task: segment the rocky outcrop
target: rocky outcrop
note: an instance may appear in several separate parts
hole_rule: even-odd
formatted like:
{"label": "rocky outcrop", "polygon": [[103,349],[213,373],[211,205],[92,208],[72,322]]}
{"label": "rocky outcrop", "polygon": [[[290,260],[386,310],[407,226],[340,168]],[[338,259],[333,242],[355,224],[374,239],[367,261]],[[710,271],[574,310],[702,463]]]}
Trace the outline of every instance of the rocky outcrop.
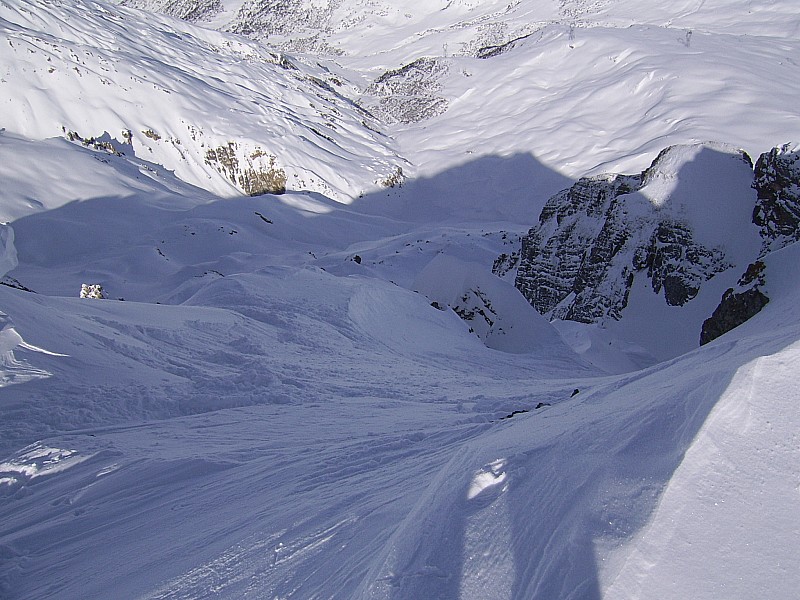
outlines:
{"label": "rocky outcrop", "polygon": [[703,345],[732,330],[745,322],[754,316],[770,301],[760,288],[765,284],[765,264],[759,260],[749,266],[746,272],[738,282],[738,289],[732,288],[726,290],[719,305],[714,311],[711,317],[703,322],[699,344]]}
{"label": "rocky outcrop", "polygon": [[89,284],[83,283],[81,286],[79,296],[82,299],[107,299],[104,291],[102,285],[98,284]]}
{"label": "rocky outcrop", "polygon": [[411,123],[421,121],[439,115],[448,109],[448,100],[440,95],[441,85],[440,80],[447,74],[449,67],[447,61],[436,58],[423,57],[398,69],[387,71],[377,79],[367,88],[366,93],[377,99],[377,103],[370,105],[369,99],[365,99],[365,103],[370,106],[372,111],[388,123]]}
{"label": "rocky outcrop", "polygon": [[221,12],[223,8],[221,0],[123,0],[121,4],[129,7],[157,11],[178,18],[193,22],[207,20]]}
{"label": "rocky outcrop", "polygon": [[762,257],[768,252],[779,249],[800,239],[800,152],[792,149],[792,145],[786,144],[761,155],[755,165],[754,187],[758,195],[758,200],[753,213],[753,222],[758,225],[763,239]]}
{"label": "rocky outcrop", "polygon": [[[698,240],[684,201],[674,199],[672,190],[684,165],[693,161],[703,147],[671,147],[662,152],[642,175],[605,175],[579,180],[575,185],[551,198],[544,206],[537,225],[523,238],[520,263],[515,285],[536,309],[549,317],[588,323],[621,318],[636,277],[646,277],[654,293],[662,295],[668,306],[680,306],[694,299],[704,282],[731,267],[722,248],[706,246]],[[743,152],[713,147],[720,160],[738,159],[736,170],[750,169],[751,161]]]}
{"label": "rocky outcrop", "polygon": [[401,166],[396,166],[394,170],[385,178],[378,180],[378,182],[382,187],[389,188],[402,187],[406,179]]}
{"label": "rocky outcrop", "polygon": [[637,270],[646,269],[647,277],[651,280],[653,292],[659,293],[663,290],[666,303],[671,306],[681,306],[696,296],[702,283],[730,266],[725,260],[724,252],[717,248],[709,249],[693,242],[691,228],[684,223],[672,220],[666,220],[658,223],[649,243],[646,247],[637,248],[634,258],[634,266]]}
{"label": "rocky outcrop", "polygon": [[491,333],[496,321],[498,320],[498,315],[491,302],[487,294],[478,287],[467,289],[456,301],[451,304],[453,311],[463,320],[469,324],[470,332],[476,333],[481,339],[485,339]]}
{"label": "rocky outcrop", "polygon": [[518,267],[520,258],[520,251],[514,251],[510,253],[502,253],[494,260],[492,268],[492,273],[502,278]]}
{"label": "rocky outcrop", "polygon": [[551,313],[554,317],[585,322],[590,322],[607,315],[617,318],[627,302],[629,269],[612,269],[613,265],[620,252],[626,247],[632,233],[617,198],[640,187],[641,178],[612,175],[580,179],[574,186],[549,199],[541,212],[538,225],[523,237],[520,264],[514,284],[541,314]]}
{"label": "rocky outcrop", "polygon": [[[605,175],[582,179],[549,200],[544,206],[537,225],[523,239],[515,285],[539,312],[551,318],[590,323],[621,319],[635,281],[645,277],[648,285],[669,306],[682,306],[696,298],[706,281],[736,266],[752,261],[734,287],[727,288],[712,315],[702,323],[700,341],[702,345],[733,329],[759,312],[770,301],[765,286],[769,253],[800,240],[800,155],[795,146],[786,144],[761,155],[754,168],[746,153],[717,144],[673,147],[663,151],[646,171],[637,176]],[[728,211],[741,211],[739,225],[729,230]],[[747,187],[751,181],[757,197]],[[749,233],[750,212],[754,226]]]}
{"label": "rocky outcrop", "polygon": [[267,194],[283,194],[286,190],[286,173],[277,166],[276,157],[265,152],[258,148],[253,151],[242,156],[243,152],[234,141],[227,144],[207,150],[205,156],[205,162],[214,168],[245,193],[251,196]]}
{"label": "rocky outcrop", "polygon": [[234,33],[253,36],[286,35],[292,33],[299,37],[312,36],[317,32],[325,29],[329,26],[334,6],[333,2],[309,3],[302,0],[280,0],[269,2],[261,0],[246,0],[241,5],[233,20],[225,28]]}

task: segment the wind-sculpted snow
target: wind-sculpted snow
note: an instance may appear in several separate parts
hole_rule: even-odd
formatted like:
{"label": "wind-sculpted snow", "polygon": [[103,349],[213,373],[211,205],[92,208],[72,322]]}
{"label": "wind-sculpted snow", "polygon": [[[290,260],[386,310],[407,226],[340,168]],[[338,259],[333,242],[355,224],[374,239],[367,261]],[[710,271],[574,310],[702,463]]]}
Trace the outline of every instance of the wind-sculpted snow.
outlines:
{"label": "wind-sculpted snow", "polygon": [[[797,493],[796,477],[783,478],[786,460],[793,460],[790,440],[795,436],[781,423],[796,395],[786,389],[792,379],[784,376],[797,365],[798,348],[795,342],[775,353],[764,349],[764,354],[741,366],[703,425],[664,492],[650,523],[609,561],[609,574],[616,572],[616,577],[605,593],[611,598],[660,596],[667,587],[678,597],[686,594],[698,598],[714,598],[722,595],[743,598],[759,595],[761,590],[770,588],[774,579],[794,570],[796,559],[783,556],[756,531],[781,540],[781,531],[796,531],[797,507],[780,506],[774,499],[779,496],[790,497]],[[797,291],[797,277],[792,273],[799,249],[795,245],[768,256],[767,261],[773,280],[767,285],[773,300],[770,307],[729,334],[731,340],[725,344],[724,337],[706,347],[732,348],[732,344],[744,344],[753,349],[770,338],[777,341],[783,328],[791,327],[793,294]],[[760,546],[759,553],[747,558],[738,550],[742,547],[741,532],[747,529],[747,544],[754,543]],[[690,546],[698,561],[673,554],[673,550]],[[697,537],[698,518],[703,520],[702,528],[717,531],[719,535]],[[776,597],[792,597],[790,590],[775,590]],[[724,572],[732,575],[721,580],[707,574]],[[687,587],[687,580],[696,580],[690,591]]]}
{"label": "wind-sculpted snow", "polygon": [[47,351],[31,345],[24,341],[14,328],[13,323],[6,314],[0,312],[0,388],[16,384],[25,383],[36,379],[48,377],[52,374],[41,368],[36,367],[20,356],[27,355],[29,351],[47,353]]}

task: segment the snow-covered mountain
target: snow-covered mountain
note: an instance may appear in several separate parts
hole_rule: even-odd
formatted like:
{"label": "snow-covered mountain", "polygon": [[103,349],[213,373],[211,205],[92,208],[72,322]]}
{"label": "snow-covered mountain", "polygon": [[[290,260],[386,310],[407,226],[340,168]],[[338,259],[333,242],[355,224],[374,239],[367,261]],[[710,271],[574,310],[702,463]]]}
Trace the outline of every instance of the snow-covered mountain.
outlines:
{"label": "snow-covered mountain", "polygon": [[[709,144],[667,148],[642,175],[605,175],[584,179],[548,200],[536,225],[522,240],[515,285],[539,312],[556,319],[609,325],[622,319],[669,322],[700,339],[702,325],[725,289],[730,291],[745,271],[759,270],[758,277],[749,274],[739,285],[763,283],[765,274],[758,261],[770,250],[791,243],[798,226],[797,174],[793,166],[799,157],[786,146],[761,155],[755,176],[751,158],[736,148]],[[691,348],[695,342],[689,337],[676,347],[667,348],[683,337],[673,334],[657,341],[663,351],[675,353]],[[748,294],[758,294],[758,311],[767,299],[753,288]],[[645,288],[662,297],[663,302],[654,301]],[[704,343],[714,338],[710,334],[702,334]],[[691,304],[691,310],[672,310]],[[722,326],[716,336],[730,329]],[[632,317],[625,312],[630,302]]]}
{"label": "snow-covered mountain", "polygon": [[799,181],[800,16],[789,3],[592,1],[240,0],[0,1],[0,598],[44,598],[792,598],[800,586],[796,375],[800,356]]}
{"label": "snow-covered mountain", "polygon": [[35,140],[63,136],[78,142],[99,140],[118,150],[165,167],[184,180],[224,196],[294,190],[316,191],[343,201],[377,186],[403,164],[390,139],[378,131],[380,125],[352,100],[336,77],[322,67],[304,64],[261,45],[142,12],[91,2],[23,3],[3,2],[0,7],[5,42],[0,60],[5,101],[3,110],[8,130]]}
{"label": "snow-covered mountain", "polygon": [[[428,127],[393,128],[393,134],[411,165],[402,167],[409,176],[429,176],[484,156],[509,156],[520,152],[573,179],[607,172],[630,173],[643,171],[660,151],[671,145],[718,140],[743,148],[753,157],[792,138],[786,132],[798,129],[798,114],[791,108],[798,93],[796,55],[799,30],[795,7],[783,2],[755,3],[748,0],[687,0],[645,7],[640,0],[597,1],[593,0],[454,0],[389,2],[385,0],[297,0],[281,2],[219,0],[197,21],[222,30],[245,31],[289,52],[315,51],[314,57],[357,87],[361,104],[377,114],[399,121],[438,115],[434,136]],[[129,0],[125,3],[186,17],[187,3],[152,0]],[[562,188],[541,190],[547,197]]]}

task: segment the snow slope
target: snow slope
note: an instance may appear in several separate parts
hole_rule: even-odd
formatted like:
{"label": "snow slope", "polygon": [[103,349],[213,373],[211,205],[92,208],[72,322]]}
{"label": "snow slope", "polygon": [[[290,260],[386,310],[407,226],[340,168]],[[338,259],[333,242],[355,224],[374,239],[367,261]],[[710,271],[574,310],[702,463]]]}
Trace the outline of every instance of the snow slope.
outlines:
{"label": "snow slope", "polygon": [[482,155],[506,156],[520,152],[530,153],[545,166],[571,178],[606,172],[630,173],[644,170],[662,149],[671,145],[716,140],[730,143],[758,156],[767,140],[792,139],[798,135],[800,120],[791,105],[798,92],[798,38],[769,37],[696,32],[686,46],[683,31],[642,24],[623,29],[600,26],[582,29],[554,23],[511,46],[506,52],[487,59],[456,57],[446,59],[447,75],[441,79],[439,95],[449,100],[447,112],[397,134],[401,149],[424,175],[430,173],[428,165],[458,165]]}
{"label": "snow slope", "polygon": [[[407,175],[424,178],[481,158],[523,154],[572,179],[594,173],[642,171],[668,145],[710,141],[728,142],[756,155],[773,145],[799,137],[800,119],[793,107],[798,93],[800,18],[793,5],[779,2],[755,3],[748,0],[716,0],[645,4],[638,0],[593,1],[585,0],[460,1],[296,0],[280,3],[223,0],[199,23],[248,33],[293,52],[311,51],[326,56],[325,64],[362,92],[361,103],[378,115],[386,96],[374,97],[369,85],[384,75],[422,59],[433,61],[433,73],[411,73],[395,78],[389,101],[396,111],[409,112],[409,105],[429,105],[432,98],[447,111],[419,124],[391,129],[402,154],[411,164],[402,166]],[[528,200],[540,203],[561,188],[544,188],[531,177],[524,179]],[[181,15],[182,4],[148,0],[129,0],[123,3]],[[495,195],[495,185],[478,189]],[[507,189],[522,193],[511,181]]]}
{"label": "snow slope", "polygon": [[[438,204],[441,195],[427,183],[446,171],[474,173],[466,186],[456,176],[438,185],[452,186],[473,205],[497,205],[504,216],[534,218],[545,199],[566,185],[555,173],[571,179],[602,171],[633,172],[643,169],[667,145],[713,140],[731,143],[755,155],[778,143],[800,137],[800,121],[793,107],[798,91],[798,16],[790,7],[776,3],[755,7],[747,1],[721,0],[666,9],[626,3],[550,2],[429,4],[409,1],[408,6],[349,3],[316,4],[333,26],[302,21],[342,48],[343,56],[284,55],[243,39],[137,11],[95,3],[4,3],[3,85],[6,90],[6,129],[38,140],[73,130],[85,138],[107,136],[121,144],[122,131],[131,131],[136,155],[174,170],[180,178],[223,195],[233,195],[247,169],[269,172],[271,156],[286,174],[288,190],[313,190],[347,203],[374,189],[401,167],[406,176],[421,180],[416,192]],[[421,123],[388,129],[366,111],[382,116],[384,102],[409,108],[434,99],[447,111]],[[436,71],[417,82],[401,75],[388,95],[369,86],[383,75],[425,57],[434,61]],[[231,143],[237,164],[232,182],[227,158],[208,160],[208,150],[227,152]],[[497,173],[497,158],[526,157],[533,167],[520,164]],[[292,15],[302,6],[286,5]],[[478,52],[497,47],[497,55]]]}
{"label": "snow slope", "polygon": [[174,171],[182,179],[226,197],[252,191],[240,179],[255,179],[254,173],[283,171],[288,189],[317,191],[344,201],[377,184],[402,163],[389,139],[377,131],[379,124],[337,89],[336,79],[318,65],[306,66],[258,44],[161,17],[95,2],[0,2],[0,69],[3,94],[3,127],[12,133],[39,140],[74,132],[85,139],[100,138],[117,148]]}
{"label": "snow slope", "polygon": [[[3,586],[7,597],[201,597],[484,597],[487,589],[497,598],[683,596],[674,580],[686,581],[687,565],[704,567],[685,584],[702,597],[749,597],[756,588],[776,598],[791,598],[797,585],[797,454],[795,413],[796,289],[784,294],[740,330],[671,363],[626,376],[597,378],[546,355],[497,355],[484,348],[452,319],[394,286],[303,271],[244,275],[204,291],[202,306],[174,306],[43,297],[35,302],[20,290],[1,290],[3,304],[24,340],[68,356],[38,355],[17,347],[18,358],[48,369],[50,377],[4,390],[4,441],[15,450],[3,461]],[[784,277],[793,282],[794,248],[788,248]],[[26,439],[46,439],[23,448]]]}
{"label": "snow slope", "polygon": [[[0,598],[631,598],[793,598],[800,584],[796,365],[800,338],[796,243],[766,256],[768,305],[750,321],[707,345],[657,364],[613,330],[557,331],[489,271],[496,256],[513,251],[551,192],[570,186],[572,175],[614,165],[626,172],[645,165],[669,142],[720,137],[757,154],[796,131],[796,16],[783,5],[720,1],[663,7],[630,2],[545,4],[537,33],[489,60],[450,54],[485,21],[459,27],[482,10],[498,14],[506,4],[456,2],[433,21],[430,4],[408,2],[404,30],[390,11],[380,27],[341,30],[364,44],[340,59],[284,56],[252,41],[103,2],[1,2],[0,190],[0,445]],[[432,119],[400,125],[381,124],[353,104],[370,81],[447,40],[449,67],[440,84],[450,108]],[[206,154],[230,142],[261,169],[255,146],[273,154],[288,176],[287,194],[246,197]],[[479,329],[443,303],[465,312],[483,310],[495,323]],[[81,283],[100,283],[108,300],[78,299]],[[399,167],[408,177],[400,189],[375,184]],[[535,5],[511,4],[507,32]],[[379,33],[391,52],[359,53],[378,46],[363,30]],[[670,337],[677,324],[653,322],[655,333]],[[754,105],[763,120],[748,119]]]}
{"label": "snow slope", "polygon": [[739,349],[752,357],[740,366],[701,427],[663,493],[647,526],[611,556],[606,595],[613,598],[663,596],[665,590],[676,597],[688,595],[695,598],[751,597],[763,594],[784,598],[793,597],[799,565],[797,552],[798,516],[797,494],[800,490],[797,457],[798,447],[796,415],[797,398],[793,374],[797,369],[798,350],[796,340],[797,247],[791,247],[768,256],[767,262],[775,275],[769,291],[776,294],[769,310],[711,345],[715,352]]}

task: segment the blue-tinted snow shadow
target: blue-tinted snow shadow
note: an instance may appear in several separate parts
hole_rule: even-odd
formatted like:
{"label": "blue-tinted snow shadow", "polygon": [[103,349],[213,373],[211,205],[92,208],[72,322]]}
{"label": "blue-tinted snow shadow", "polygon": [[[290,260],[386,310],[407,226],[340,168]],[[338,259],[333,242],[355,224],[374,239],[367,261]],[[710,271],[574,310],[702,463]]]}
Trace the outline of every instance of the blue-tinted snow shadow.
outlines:
{"label": "blue-tinted snow shadow", "polygon": [[[656,505],[660,492],[740,365],[761,355],[778,351],[791,341],[786,335],[770,341],[758,340],[742,351],[743,339],[733,361],[727,354],[736,344],[735,336],[702,349],[690,360],[704,365],[682,389],[695,391],[675,397],[668,410],[649,403],[654,389],[671,380],[687,382],[682,361],[614,379],[595,395],[605,399],[593,407],[589,392],[540,413],[526,413],[496,426],[498,436],[518,432],[519,445],[508,459],[507,519],[513,531],[509,544],[514,566],[511,598],[600,598],[601,591],[595,545],[598,539],[629,540],[644,524]],[[118,234],[132,218],[179,234],[187,245],[198,238],[183,227],[194,223],[198,234],[219,236],[219,248],[229,254],[204,257],[198,269],[253,266],[238,259],[241,240],[248,239],[248,253],[263,244],[262,252],[276,248],[270,241],[295,244],[302,253],[317,246],[344,249],[355,242],[408,231],[409,224],[490,220],[534,224],[548,195],[572,183],[526,154],[504,158],[486,156],[431,178],[406,182],[402,188],[374,192],[345,207],[318,195],[309,196],[327,210],[314,213],[293,209],[274,197],[219,199],[192,210],[192,215],[151,205],[143,196],[97,198],[71,203],[53,211],[32,215],[12,224],[17,232],[22,284],[26,264],[36,264],[55,272],[79,262],[90,274],[93,262],[103,265],[111,248],[123,248],[136,239],[122,239]],[[392,587],[392,598],[460,598],[467,558],[465,554],[468,518],[500,497],[489,494],[466,506],[462,479],[453,483],[454,510],[418,541],[426,543],[425,561],[414,563],[414,556],[405,556],[405,563],[414,567]],[[135,275],[153,277],[156,284],[163,275],[149,267],[170,258],[170,248],[157,236],[148,241],[150,254]],[[103,232],[76,227],[98,213],[106,215]],[[337,227],[337,234],[325,239],[303,232],[303,223],[312,220],[314,233]],[[32,403],[48,382],[38,382],[26,396]],[[49,430],[44,428],[15,443],[30,443]],[[513,192],[498,193],[501,181],[513,182]],[[623,484],[649,478],[646,495],[640,486]],[[195,272],[177,270],[169,277],[196,277]],[[224,217],[224,227],[236,226],[237,234],[216,229]],[[148,577],[144,574],[120,572],[119,577]],[[200,226],[203,222],[215,225],[207,233]],[[486,442],[491,441],[494,429],[487,429]],[[409,496],[397,500],[413,506]],[[341,481],[344,489],[350,476],[344,474]],[[403,396],[406,389],[387,390]],[[76,293],[81,281],[76,279],[72,288]],[[35,243],[50,238],[51,246]],[[172,181],[169,190],[183,184]],[[602,431],[611,422],[614,431]],[[342,515],[329,515],[333,523]],[[5,405],[0,404],[1,421]]]}
{"label": "blue-tinted snow shadow", "polygon": [[[615,378],[587,398],[586,393],[540,413],[523,414],[500,426],[518,432],[519,445],[507,465],[509,476],[506,503],[511,539],[514,580],[509,597],[517,599],[550,598],[596,599],[602,596],[598,556],[634,538],[649,521],[664,490],[712,410],[729,387],[738,369],[758,357],[777,353],[800,337],[796,325],[778,336],[758,335],[758,316],[745,329],[756,337],[735,331],[705,347],[640,372]],[[418,548],[408,551],[391,597],[461,598],[468,564],[466,537],[469,518],[481,506],[465,506],[453,495],[452,513],[440,510],[444,523],[431,523],[432,532],[421,532]],[[713,168],[725,161],[741,159],[706,147],[676,175],[673,197],[690,198],[701,205],[709,193],[734,187],[728,175],[720,185],[713,184]],[[440,187],[447,180],[410,182],[396,207],[387,207],[393,199],[391,192],[375,201],[384,210],[436,219],[453,218],[446,201],[437,194],[458,189]],[[645,196],[637,193],[631,201],[645,212],[655,210]],[[482,211],[477,192],[460,206]],[[457,182],[472,171],[467,166],[449,174]],[[720,294],[705,299],[708,317],[718,302]],[[492,438],[502,439],[489,433],[479,443],[490,447]],[[694,323],[692,338],[699,341],[699,322]],[[750,193],[747,180],[738,201]],[[734,281],[741,273],[732,271],[727,275]]]}
{"label": "blue-tinted snow shadow", "polygon": [[535,224],[546,200],[559,191],[572,185],[573,181],[544,164],[531,153],[516,153],[506,156],[467,157],[464,162],[434,175],[406,180],[398,187],[375,191],[360,198],[352,204],[353,209],[367,214],[380,215],[411,222],[428,224],[442,222],[506,222]]}
{"label": "blue-tinted snow shadow", "polygon": [[[74,200],[52,210],[35,213],[13,222],[20,265],[10,275],[27,287],[47,294],[72,295],[82,282],[77,277],[95,277],[101,284],[104,279],[115,298],[170,302],[168,295],[135,290],[151,278],[155,288],[175,279],[175,266],[180,265],[186,270],[176,278],[200,275],[213,271],[224,274],[252,270],[289,259],[292,265],[309,264],[320,254],[342,252],[352,245],[409,233],[418,227],[458,224],[511,223],[521,229],[536,222],[547,197],[570,184],[569,180],[545,166],[531,154],[517,154],[506,157],[483,156],[429,178],[406,181],[401,187],[378,190],[344,205],[315,192],[293,192],[278,196],[219,198],[177,179],[174,174],[137,158],[129,146],[105,135],[91,143],[107,143],[128,153],[119,156],[74,145],[77,152],[92,153],[99,160],[98,169],[116,169],[124,191],[120,195]],[[126,272],[115,274],[115,260]],[[140,225],[135,230],[129,226],[132,221]]]}

